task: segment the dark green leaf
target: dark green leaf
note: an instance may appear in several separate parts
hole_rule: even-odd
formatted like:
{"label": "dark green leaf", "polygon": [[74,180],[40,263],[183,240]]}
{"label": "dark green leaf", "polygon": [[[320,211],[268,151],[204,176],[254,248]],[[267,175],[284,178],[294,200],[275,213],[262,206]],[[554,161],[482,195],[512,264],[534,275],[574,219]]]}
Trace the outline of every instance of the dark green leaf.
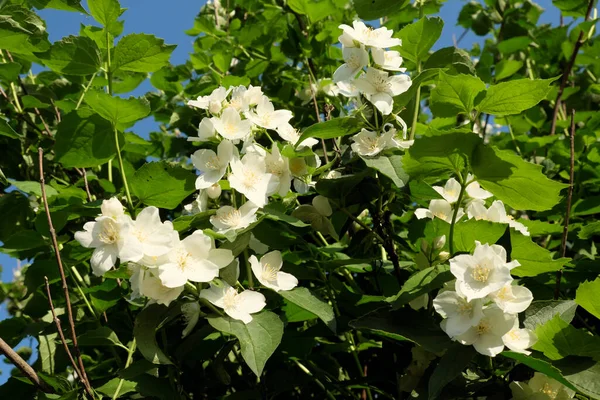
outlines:
{"label": "dark green leaf", "polygon": [[178,166],[174,166],[165,161],[144,164],[140,169],[136,171],[131,180],[130,185],[133,192],[144,204],[162,208],[173,209],[179,206],[186,197],[195,191],[195,185],[196,175],[192,172]]}
{"label": "dark green leaf", "polygon": [[306,288],[298,287],[289,291],[279,291],[278,293],[289,302],[293,303],[317,316],[335,333],[336,331],[336,322],[334,312],[332,306],[322,300],[312,293]]}
{"label": "dark green leaf", "polygon": [[360,18],[369,21],[378,19],[382,17],[387,17],[396,13],[403,9],[405,5],[410,2],[407,0],[353,0],[354,6],[357,13]]}
{"label": "dark green leaf", "polygon": [[376,170],[391,179],[398,188],[402,188],[409,179],[402,166],[402,155],[394,154],[382,154],[374,158],[361,157],[367,166]]}
{"label": "dark green leaf", "polygon": [[136,318],[133,333],[137,341],[138,348],[144,357],[149,361],[155,364],[173,364],[170,360],[159,347],[156,340],[156,333],[158,326],[162,321],[168,309],[166,307],[156,304],[151,304],[144,309]]}
{"label": "dark green leaf", "polygon": [[586,281],[581,283],[577,289],[576,294],[575,302],[597,318],[600,319],[600,278],[598,278],[592,282]]}
{"label": "dark green leaf", "polygon": [[313,137],[313,138],[326,139],[337,138],[345,136],[358,132],[360,129],[359,121],[355,118],[351,117],[346,117],[344,118],[336,118],[329,121],[322,122],[312,125],[303,132],[295,146],[296,147],[306,139]]}
{"label": "dark green leaf", "polygon": [[456,378],[461,375],[462,371],[467,367],[476,354],[476,352],[472,346],[465,346],[457,343],[450,347],[441,359],[430,377],[428,387],[428,397],[430,400],[439,398],[442,391],[445,386]]}
{"label": "dark green leaf", "polygon": [[107,327],[103,326],[96,329],[90,330],[78,336],[78,342],[80,346],[117,346],[121,347],[126,348],[119,340],[117,336],[114,331]]}

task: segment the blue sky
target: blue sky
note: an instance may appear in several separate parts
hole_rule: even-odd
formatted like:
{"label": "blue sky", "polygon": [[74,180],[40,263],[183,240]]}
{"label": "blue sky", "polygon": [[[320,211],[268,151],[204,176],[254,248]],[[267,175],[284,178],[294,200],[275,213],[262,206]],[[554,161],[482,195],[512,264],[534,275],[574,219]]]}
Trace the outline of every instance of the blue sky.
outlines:
{"label": "blue sky", "polygon": [[[122,7],[127,9],[123,16],[125,21],[124,34],[133,33],[144,33],[153,34],[164,39],[167,44],[178,44],[172,55],[171,62],[175,64],[185,63],[193,47],[193,38],[183,32],[192,27],[196,15],[205,1],[185,0],[169,0],[167,7],[164,0],[121,0]],[[92,17],[79,13],[75,13],[53,10],[42,10],[38,13],[46,22],[50,40],[56,41],[67,35],[78,35],[80,24],[91,25],[97,25]],[[463,32],[463,28],[455,25],[459,11],[466,2],[457,0],[450,0],[444,4],[440,13],[445,22],[444,30],[440,39],[436,44],[434,50],[453,45],[453,33],[458,38]],[[18,261],[0,253],[0,264],[2,271],[0,278],[2,282],[12,281],[13,273]],[[546,10],[540,19],[541,23],[558,24],[559,13],[552,5],[550,0],[537,1]],[[144,120],[135,125],[133,129],[137,134],[147,137],[152,130],[156,129],[156,124],[151,120]],[[4,383],[8,378],[11,366],[4,363],[0,356],[0,384]],[[470,33],[465,36],[460,46],[468,49],[476,41],[481,42],[481,38]],[[146,82],[134,91],[133,95],[140,96],[153,88]],[[0,306],[0,320],[8,317],[4,306]],[[30,340],[26,340],[18,346],[31,345]],[[35,353],[31,360],[35,360]]]}

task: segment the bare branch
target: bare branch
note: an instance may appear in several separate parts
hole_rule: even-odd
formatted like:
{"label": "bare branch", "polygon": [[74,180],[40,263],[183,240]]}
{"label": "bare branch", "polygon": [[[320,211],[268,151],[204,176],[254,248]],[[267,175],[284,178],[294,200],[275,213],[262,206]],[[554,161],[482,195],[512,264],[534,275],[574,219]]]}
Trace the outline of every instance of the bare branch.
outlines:
{"label": "bare branch", "polygon": [[43,381],[39,377],[33,368],[22,358],[0,337],[0,352],[18,368],[28,379],[42,391],[46,393],[54,393],[54,390]]}

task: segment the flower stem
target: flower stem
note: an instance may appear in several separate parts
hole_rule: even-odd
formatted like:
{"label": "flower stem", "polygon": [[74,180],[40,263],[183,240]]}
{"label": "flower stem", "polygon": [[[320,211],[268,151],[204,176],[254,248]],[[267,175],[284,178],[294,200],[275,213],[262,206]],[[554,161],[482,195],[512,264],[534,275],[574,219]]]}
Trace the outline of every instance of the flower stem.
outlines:
{"label": "flower stem", "polygon": [[457,217],[459,208],[463,198],[467,184],[461,178],[461,188],[458,199],[457,198],[456,206],[454,210],[450,228],[449,233],[449,248],[450,256],[454,256],[454,245],[453,241],[454,237],[454,229],[456,222]]}
{"label": "flower stem", "polygon": [[254,286],[252,269],[250,264],[248,260],[249,258],[247,249],[244,249],[243,253],[244,255],[244,260],[246,268],[246,272],[248,281],[248,285],[251,290]]}
{"label": "flower stem", "polygon": [[[135,352],[137,344],[136,339],[135,337],[134,337],[128,349],[128,356],[126,361],[125,368],[129,367],[132,361],[133,355]],[[112,398],[114,400],[118,398],[124,379],[120,379],[118,385]]]}
{"label": "flower stem", "polygon": [[124,166],[119,143],[118,130],[115,123],[114,128],[114,136],[120,170],[127,199],[129,208],[133,218],[134,215],[134,208],[127,180],[126,173],[124,169]]}

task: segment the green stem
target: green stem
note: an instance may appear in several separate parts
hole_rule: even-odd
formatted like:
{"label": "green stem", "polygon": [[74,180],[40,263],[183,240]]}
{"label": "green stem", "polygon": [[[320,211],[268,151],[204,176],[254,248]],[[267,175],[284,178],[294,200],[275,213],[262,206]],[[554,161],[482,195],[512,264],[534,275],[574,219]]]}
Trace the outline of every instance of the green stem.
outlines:
{"label": "green stem", "polygon": [[[128,356],[126,361],[125,368],[129,367],[132,361],[133,355],[136,349],[137,344],[136,341],[135,337],[134,337],[128,349]],[[119,393],[123,384],[124,380],[125,379],[120,379],[118,385],[112,398],[114,400],[118,398],[119,397]]]}
{"label": "green stem", "polygon": [[77,110],[80,106],[87,92],[91,86],[95,78],[96,74],[93,74],[88,83],[84,88],[84,90],[78,100],[75,110]]}
{"label": "green stem", "polygon": [[329,200],[330,202],[335,205],[344,213],[351,219],[363,228],[367,230],[377,238],[381,243],[385,243],[384,239],[372,229],[349,212],[346,208],[342,207],[341,207],[330,199]]}
{"label": "green stem", "polygon": [[207,300],[203,298],[200,298],[200,302],[204,305],[206,306],[218,315],[220,316],[224,316],[223,312]]}
{"label": "green stem", "polygon": [[248,260],[248,258],[249,258],[247,249],[244,249],[243,253],[244,255],[244,260],[246,267],[246,272],[248,281],[248,285],[250,289],[253,289],[254,284],[253,281],[253,275],[251,266]]}
{"label": "green stem", "polygon": [[522,156],[522,154],[514,135],[514,134],[511,126],[509,122],[507,125],[509,130],[510,135],[512,139],[512,141],[516,149],[517,153],[521,156]]}
{"label": "green stem", "polygon": [[313,375],[308,368],[307,368],[297,360],[293,360],[300,369],[309,376],[313,378],[316,384],[324,391],[325,391],[327,398],[331,399],[332,400],[336,400],[336,398],[325,386],[317,377],[313,376]]}
{"label": "green stem", "polygon": [[464,196],[465,190],[467,185],[461,177],[461,188],[457,202],[454,210],[450,228],[449,233],[449,248],[450,256],[454,256],[454,245],[453,241],[454,237],[454,229],[460,205]]}
{"label": "green stem", "polygon": [[[420,85],[418,85],[415,97],[415,102],[413,116],[410,133],[409,140],[413,140],[415,136],[418,118],[420,103],[421,90]],[[417,71],[420,73],[421,66],[420,62],[418,62],[417,67]]]}
{"label": "green stem", "polygon": [[[354,338],[351,332],[346,332],[345,334],[346,338],[351,344],[350,350],[351,350],[353,357],[358,369],[361,378],[365,378],[364,370],[363,369],[362,365],[358,356],[358,352],[356,348],[356,344],[355,343]],[[373,397],[371,391],[369,387],[368,386],[365,390],[368,398],[369,400],[373,400]]]}
{"label": "green stem", "polygon": [[121,175],[123,181],[123,185],[125,189],[127,199],[129,208],[133,217],[134,215],[134,209],[132,200],[127,180],[126,173],[124,169],[124,166],[119,143],[118,130],[115,124],[114,129],[114,136],[117,153],[119,164]]}

